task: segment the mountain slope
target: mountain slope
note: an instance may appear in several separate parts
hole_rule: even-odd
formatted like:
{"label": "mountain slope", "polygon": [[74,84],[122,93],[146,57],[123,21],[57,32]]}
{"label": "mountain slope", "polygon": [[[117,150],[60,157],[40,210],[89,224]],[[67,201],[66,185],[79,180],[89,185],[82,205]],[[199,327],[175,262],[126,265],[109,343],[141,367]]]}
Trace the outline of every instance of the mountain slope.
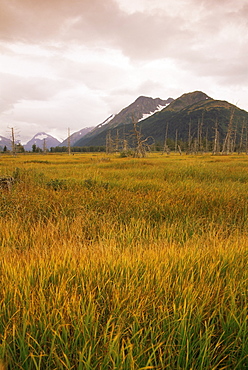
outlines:
{"label": "mountain slope", "polygon": [[237,132],[237,141],[241,133],[243,122],[248,122],[248,113],[225,101],[218,100],[214,100],[210,98],[205,98],[205,99],[187,106],[180,110],[172,111],[167,108],[144,121],[141,127],[142,133],[145,136],[153,136],[156,141],[162,144],[168,124],[168,138],[174,141],[177,134],[178,139],[186,142],[189,138],[189,132],[192,141],[197,138],[200,129],[202,138],[212,141],[214,140],[215,132],[215,127],[217,127],[220,141],[221,143],[226,135],[231,116],[233,115],[232,130]]}
{"label": "mountain slope", "polygon": [[[70,142],[71,146],[72,146],[83,137],[88,133],[92,131],[95,127],[86,127],[76,132],[71,135],[70,136]],[[58,145],[61,147],[66,146],[68,146],[68,138]]]}
{"label": "mountain slope", "polygon": [[[141,121],[135,115],[137,124],[144,138],[151,136],[156,144],[163,145],[166,131],[170,140],[174,141],[176,137],[187,144],[190,132],[190,139],[193,144],[200,132],[202,140],[214,141],[215,131],[216,124],[218,129],[219,141],[222,143],[226,135],[231,116],[233,116],[232,129],[236,136],[236,142],[240,141],[242,126],[248,122],[248,113],[225,101],[212,99],[201,91],[195,91],[181,96],[175,100],[172,100],[168,106],[145,119]],[[102,127],[102,131],[95,131],[95,135],[90,137],[86,144],[82,143],[84,145],[92,145],[96,146],[105,145],[106,141],[106,136],[110,133],[112,140],[117,141],[117,135],[120,146],[124,139],[128,141],[128,146],[133,148],[134,142],[132,118],[129,115],[129,121],[119,120],[115,125],[112,118],[109,123]],[[126,108],[120,112],[125,111]]]}
{"label": "mountain slope", "polygon": [[[127,107],[123,109],[116,115],[112,115],[90,132],[81,139],[79,141],[75,142],[74,146],[105,145],[105,141],[96,139],[99,137],[106,137],[106,132],[113,129],[121,126],[130,124],[133,119],[137,121],[143,120],[146,116],[151,115],[155,112],[160,110],[167,106],[174,100],[171,98],[166,99],[168,100],[163,100],[159,98],[154,99],[149,97],[141,96],[131,104]],[[101,144],[95,144],[100,143]]]}
{"label": "mountain slope", "polygon": [[59,145],[61,143],[57,139],[50,135],[45,133],[46,132],[42,132],[38,133],[29,141],[27,143],[24,147],[26,151],[31,151],[34,144],[38,148],[43,149],[45,144],[46,149],[48,149],[48,151],[51,147],[55,147]]}
{"label": "mountain slope", "polygon": [[11,150],[12,146],[12,144],[11,140],[6,138],[2,136],[0,136],[0,150],[2,151],[4,148],[6,146],[8,150]]}
{"label": "mountain slope", "polygon": [[196,92],[187,93],[183,94],[183,95],[176,99],[168,106],[166,110],[172,112],[176,112],[180,111],[185,108],[192,105],[205,100],[212,99],[204,93],[200,91],[194,91]]}

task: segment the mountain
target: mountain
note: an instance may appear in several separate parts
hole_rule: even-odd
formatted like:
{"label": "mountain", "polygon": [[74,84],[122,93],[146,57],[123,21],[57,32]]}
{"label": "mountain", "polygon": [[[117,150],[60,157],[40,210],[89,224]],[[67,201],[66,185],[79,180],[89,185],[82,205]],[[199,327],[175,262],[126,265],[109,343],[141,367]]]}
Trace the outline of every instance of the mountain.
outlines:
{"label": "mountain", "polygon": [[48,151],[51,147],[55,147],[59,145],[61,143],[57,139],[50,135],[45,133],[46,132],[38,132],[30,141],[29,140],[25,146],[24,144],[24,149],[27,151],[32,151],[33,144],[34,145],[36,145],[36,147],[42,149],[43,151],[44,145]]}
{"label": "mountain", "polygon": [[152,136],[156,142],[162,144],[164,140],[166,131],[168,139],[175,140],[176,135],[179,140],[186,142],[189,140],[189,131],[190,133],[190,140],[193,142],[199,134],[206,140],[213,142],[215,135],[215,130],[218,129],[218,139],[221,143],[226,136],[230,120],[232,125],[232,133],[236,132],[236,141],[239,141],[242,130],[242,126],[248,122],[248,112],[240,109],[234,105],[222,100],[215,100],[201,92],[197,91],[192,93],[182,95],[169,106],[145,120],[140,127],[143,136]]}
{"label": "mountain", "polygon": [[[71,135],[70,136],[70,143],[72,147],[77,141],[78,141],[95,128],[95,126],[91,127],[88,127],[84,128],[79,131],[76,132]],[[68,146],[68,138],[63,141],[63,142],[59,144],[60,147],[67,146]]]}
{"label": "mountain", "polygon": [[2,136],[0,136],[0,150],[1,152],[4,148],[6,146],[8,150],[11,150],[12,148],[12,144],[11,140],[6,138]]}
{"label": "mountain", "polygon": [[191,93],[186,93],[181,96],[173,101],[167,109],[167,111],[174,112],[178,112],[187,107],[197,103],[203,101],[210,99],[212,99],[204,93],[200,91],[196,91]]}
{"label": "mountain", "polygon": [[149,97],[140,96],[131,104],[127,107],[123,109],[116,115],[112,115],[103,122],[97,126],[90,132],[81,139],[75,142],[74,146],[82,146],[101,145],[105,145],[106,132],[108,132],[111,128],[111,130],[128,125],[134,120],[137,121],[141,121],[164,108],[174,101],[171,97],[166,100],[163,100],[159,98],[154,99]]}
{"label": "mountain", "polygon": [[[123,109],[118,115],[112,118],[106,123],[98,126],[89,134],[84,137],[81,141],[77,142],[77,146],[84,145],[100,146],[105,145],[107,135],[110,135],[112,140],[116,142],[118,137],[119,146],[126,141],[129,147],[133,147],[134,143],[134,129],[132,121],[132,117],[136,121],[143,138],[152,137],[152,141],[161,146],[163,146],[166,134],[169,141],[174,142],[176,138],[179,141],[186,143],[190,140],[193,144],[200,134],[202,140],[213,142],[217,128],[219,142],[222,144],[225,138],[231,121],[232,127],[232,132],[236,139],[236,143],[240,142],[241,136],[244,135],[246,125],[248,122],[248,112],[242,110],[226,101],[218,100],[213,99],[201,91],[195,91],[184,94],[175,100],[170,97],[170,104],[163,102],[164,108],[161,109],[160,99],[152,99],[158,104],[153,114],[146,118],[147,111],[153,112],[151,108],[146,106],[151,98],[140,97],[132,104],[128,107]],[[143,113],[135,114],[135,108],[142,108]]]}

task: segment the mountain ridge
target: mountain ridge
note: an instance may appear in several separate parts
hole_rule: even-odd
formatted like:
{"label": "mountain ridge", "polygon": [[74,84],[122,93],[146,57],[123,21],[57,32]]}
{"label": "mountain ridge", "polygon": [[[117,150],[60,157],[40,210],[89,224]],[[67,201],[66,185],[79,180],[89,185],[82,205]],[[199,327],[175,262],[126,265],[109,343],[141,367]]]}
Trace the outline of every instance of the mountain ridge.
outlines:
{"label": "mountain ridge", "polygon": [[37,134],[33,136],[33,138],[28,141],[24,146],[24,148],[26,151],[30,151],[33,149],[33,145],[35,145],[37,148],[44,149],[44,148],[49,150],[51,147],[55,147],[59,145],[60,143],[60,141],[55,138],[51,135],[48,134],[44,132],[38,132]]}
{"label": "mountain ridge", "polygon": [[69,138],[67,138],[60,143],[59,145],[60,147],[67,146],[68,146],[68,139],[70,140],[70,144],[72,147],[75,143],[76,142],[86,135],[86,134],[95,128],[95,126],[91,126],[93,127],[87,127],[75,132],[71,134]]}
{"label": "mountain ridge", "polygon": [[131,123],[133,119],[138,121],[142,119],[144,114],[152,114],[157,111],[158,107],[165,107],[169,104],[175,99],[169,97],[166,101],[159,98],[152,99],[151,97],[139,96],[135,101],[126,107],[121,110],[118,114],[114,115],[111,120],[111,116],[101,123],[95,127],[92,131],[87,134],[81,139],[75,143],[75,146],[83,146],[92,145],[91,142],[96,136],[100,135],[107,130],[116,128],[123,125]]}
{"label": "mountain ridge", "polygon": [[[79,146],[105,146],[107,136],[114,142],[118,141],[120,143],[126,141],[131,148],[134,145],[133,138],[134,129],[132,120],[135,120],[143,138],[152,137],[155,142],[162,146],[167,134],[167,138],[173,141],[180,140],[185,143],[196,140],[199,134],[207,140],[213,141],[215,133],[215,126],[217,121],[219,140],[224,140],[233,110],[233,131],[235,126],[238,140],[242,130],[242,121],[248,122],[248,113],[226,101],[218,100],[213,99],[203,92],[199,91],[185,93],[176,99],[172,99],[170,103],[159,111],[142,120],[138,120],[137,116],[128,114],[128,120],[119,121],[118,125],[113,124],[113,119],[100,130],[93,130],[90,134],[85,137],[87,139],[75,144]],[[125,113],[129,106],[120,111]],[[134,103],[139,102],[140,96]]]}
{"label": "mountain ridge", "polygon": [[3,150],[5,146],[8,150],[11,150],[12,146],[12,144],[11,140],[5,137],[1,136],[0,137],[0,150]]}
{"label": "mountain ridge", "polygon": [[[159,98],[152,98],[141,95],[134,102],[120,110],[119,114],[113,114],[96,126],[88,127],[82,129],[70,135],[70,145],[75,147],[90,146],[105,146],[108,134],[110,139],[117,140],[120,142],[129,141],[129,148],[134,144],[134,127],[133,123],[136,122],[137,127],[140,131],[143,138],[150,136],[161,146],[163,143],[166,135],[169,140],[175,140],[175,137],[185,143],[196,140],[200,130],[206,140],[213,140],[217,126],[220,141],[224,138],[231,120],[238,140],[248,125],[248,112],[224,100],[216,100],[201,91],[196,91],[185,93],[176,99],[170,98],[163,100]],[[61,142],[45,132],[39,132],[30,140],[24,146],[25,150],[31,151],[34,144],[41,149],[54,147],[59,146],[68,146],[68,138]],[[12,141],[0,135],[0,149],[3,150],[5,145],[9,151],[12,147]]]}

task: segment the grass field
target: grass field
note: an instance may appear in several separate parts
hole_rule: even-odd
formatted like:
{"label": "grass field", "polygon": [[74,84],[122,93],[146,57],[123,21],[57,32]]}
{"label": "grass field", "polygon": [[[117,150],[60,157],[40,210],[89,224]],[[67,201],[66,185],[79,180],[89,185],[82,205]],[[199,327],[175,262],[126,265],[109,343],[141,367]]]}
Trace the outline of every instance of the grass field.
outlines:
{"label": "grass field", "polygon": [[16,181],[11,191],[0,190],[0,360],[0,369],[78,369],[87,370],[114,369],[118,370],[207,369],[248,369],[248,323],[247,319],[248,283],[248,155],[221,156],[201,155],[196,156],[152,154],[145,159],[123,158],[106,154],[44,155],[27,154],[14,157],[4,155],[0,156],[0,176],[14,176]]}

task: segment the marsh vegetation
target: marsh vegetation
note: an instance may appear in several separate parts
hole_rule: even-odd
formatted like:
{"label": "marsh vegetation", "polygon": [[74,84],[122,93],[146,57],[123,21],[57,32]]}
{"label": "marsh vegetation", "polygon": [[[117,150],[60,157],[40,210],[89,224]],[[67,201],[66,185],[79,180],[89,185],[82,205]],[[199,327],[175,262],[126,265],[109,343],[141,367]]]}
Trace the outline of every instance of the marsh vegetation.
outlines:
{"label": "marsh vegetation", "polygon": [[248,367],[247,307],[248,277],[248,208],[248,157],[244,155],[221,156],[201,155],[197,156],[173,155],[166,157],[155,153],[140,159],[89,153],[70,156],[65,154],[4,156],[0,158],[0,176],[11,176],[16,180],[10,190],[0,189],[0,282],[0,356],[6,369],[114,369],[118,370],[173,369],[244,369]]}

